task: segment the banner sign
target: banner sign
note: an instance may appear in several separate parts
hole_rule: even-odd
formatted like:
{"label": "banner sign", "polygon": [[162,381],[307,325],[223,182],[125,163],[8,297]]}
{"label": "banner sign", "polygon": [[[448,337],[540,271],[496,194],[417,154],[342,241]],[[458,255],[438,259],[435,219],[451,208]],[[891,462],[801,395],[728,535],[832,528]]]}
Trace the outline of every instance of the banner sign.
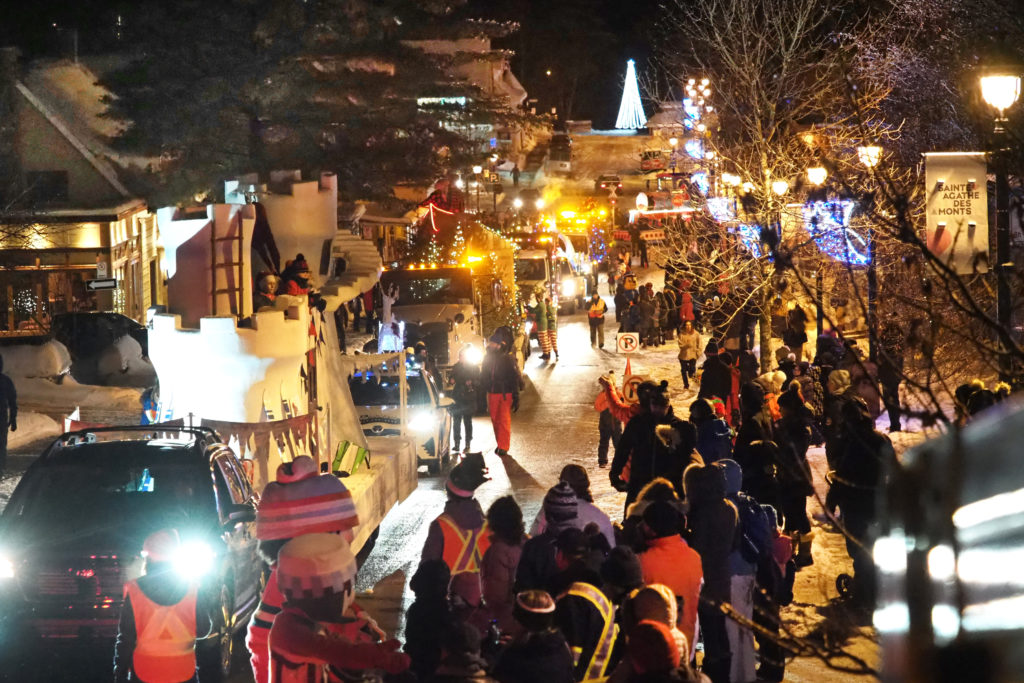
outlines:
{"label": "banner sign", "polygon": [[984,153],[925,153],[927,208],[926,241],[930,251],[961,275],[988,271],[989,242],[987,179],[987,168]]}

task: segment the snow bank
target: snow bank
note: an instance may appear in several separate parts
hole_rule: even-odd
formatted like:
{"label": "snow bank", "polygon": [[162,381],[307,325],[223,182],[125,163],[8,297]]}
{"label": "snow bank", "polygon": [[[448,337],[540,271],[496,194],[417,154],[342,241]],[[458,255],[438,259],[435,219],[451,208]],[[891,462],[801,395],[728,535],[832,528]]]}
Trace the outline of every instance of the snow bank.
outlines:
{"label": "snow bank", "polygon": [[13,451],[40,439],[55,437],[62,432],[62,427],[57,421],[50,417],[39,413],[31,412],[19,412],[18,419],[18,429],[8,435],[8,450]]}
{"label": "snow bank", "polygon": [[59,342],[52,340],[44,344],[38,345],[16,345],[0,347],[0,354],[3,358],[4,372],[12,377],[41,378],[56,378],[69,372],[71,364],[70,354],[65,346]]}
{"label": "snow bank", "polygon": [[[126,387],[109,387],[79,384],[72,377],[68,377],[59,385],[49,380],[38,378],[20,378],[14,377],[14,381],[17,392],[20,409],[42,412],[52,416],[71,413],[76,407],[82,407],[83,419],[90,421],[107,421],[114,417],[134,423],[138,421],[141,411],[141,389]],[[102,419],[95,418],[96,413],[101,413]]]}
{"label": "snow bank", "polygon": [[155,369],[149,360],[143,357],[141,345],[129,335],[125,335],[116,340],[114,344],[106,348],[99,356],[97,360],[97,378],[100,383],[110,386],[124,386],[147,387],[156,384],[157,378]]}

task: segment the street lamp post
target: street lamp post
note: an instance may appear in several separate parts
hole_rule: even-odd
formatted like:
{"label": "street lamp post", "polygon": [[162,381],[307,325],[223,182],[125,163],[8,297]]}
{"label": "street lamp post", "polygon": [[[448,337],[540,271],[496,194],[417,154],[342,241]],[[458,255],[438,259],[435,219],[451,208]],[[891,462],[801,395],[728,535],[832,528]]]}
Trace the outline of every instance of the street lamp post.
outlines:
{"label": "street lamp post", "polygon": [[994,141],[993,158],[995,169],[995,204],[997,303],[997,319],[1000,329],[999,377],[1001,381],[1010,381],[1012,373],[1009,338],[1011,334],[1011,296],[1009,279],[1013,266],[1010,255],[1009,186],[1005,158],[1006,135],[1005,126],[1005,111],[1017,101],[1020,93],[1020,77],[1009,70],[994,69],[980,79],[981,93],[984,101],[999,112],[994,125]]}
{"label": "street lamp post", "polygon": [[[869,224],[868,231],[867,307],[869,342],[869,359],[873,362],[877,360],[877,301],[878,287],[876,261],[876,237],[874,227]],[[882,148],[878,146],[868,145],[857,148],[859,161],[871,172],[881,159]]]}
{"label": "street lamp post", "polygon": [[479,177],[483,169],[481,165],[473,165],[472,170],[474,175],[476,187],[476,213],[479,214],[480,210],[480,179]]}
{"label": "street lamp post", "polygon": [[[824,331],[824,312],[823,275],[821,261],[819,258],[819,264],[815,274],[816,314],[816,326],[817,334],[820,338]],[[808,182],[818,190],[823,186],[828,176],[828,172],[826,168],[822,167],[809,167],[806,171]],[[822,196],[822,199],[827,199],[827,197]]]}

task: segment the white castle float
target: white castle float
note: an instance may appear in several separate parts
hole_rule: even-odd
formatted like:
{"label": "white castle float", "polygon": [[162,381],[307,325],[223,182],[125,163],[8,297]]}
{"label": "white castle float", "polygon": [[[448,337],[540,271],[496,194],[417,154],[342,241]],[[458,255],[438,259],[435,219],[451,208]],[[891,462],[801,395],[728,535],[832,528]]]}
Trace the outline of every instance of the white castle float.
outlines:
{"label": "white castle float", "polygon": [[[347,379],[358,366],[382,362],[404,363],[404,355],[343,357],[333,311],[375,285],[383,267],[374,245],[337,226],[337,182],[334,174],[322,174],[318,181],[302,181],[297,172],[272,173],[269,184],[260,185],[254,176],[227,182],[226,204],[208,205],[197,216],[169,208],[158,211],[158,224],[163,244],[168,297],[167,311],[153,314],[148,350],[160,381],[159,420],[181,419],[214,427],[247,464],[257,491],[273,476],[279,463],[307,453],[323,462],[333,462],[340,451],[344,470],[354,470],[345,482],[355,497],[361,524],[354,545],[361,548],[393,505],[406,497],[417,485],[415,448],[406,437],[364,437],[351,398]],[[253,312],[253,280],[273,259],[273,243],[283,260],[304,254],[321,292],[323,311],[310,307],[307,297],[278,295],[273,308]]]}

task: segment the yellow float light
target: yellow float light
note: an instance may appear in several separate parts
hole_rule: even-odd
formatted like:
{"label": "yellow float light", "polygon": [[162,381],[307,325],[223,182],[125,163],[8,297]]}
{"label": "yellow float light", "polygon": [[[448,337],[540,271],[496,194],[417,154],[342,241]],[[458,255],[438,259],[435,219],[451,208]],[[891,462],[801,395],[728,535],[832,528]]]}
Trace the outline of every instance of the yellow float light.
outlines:
{"label": "yellow float light", "polygon": [[571,219],[576,217],[576,212],[571,210],[563,210],[560,214],[561,217],[565,219]]}

